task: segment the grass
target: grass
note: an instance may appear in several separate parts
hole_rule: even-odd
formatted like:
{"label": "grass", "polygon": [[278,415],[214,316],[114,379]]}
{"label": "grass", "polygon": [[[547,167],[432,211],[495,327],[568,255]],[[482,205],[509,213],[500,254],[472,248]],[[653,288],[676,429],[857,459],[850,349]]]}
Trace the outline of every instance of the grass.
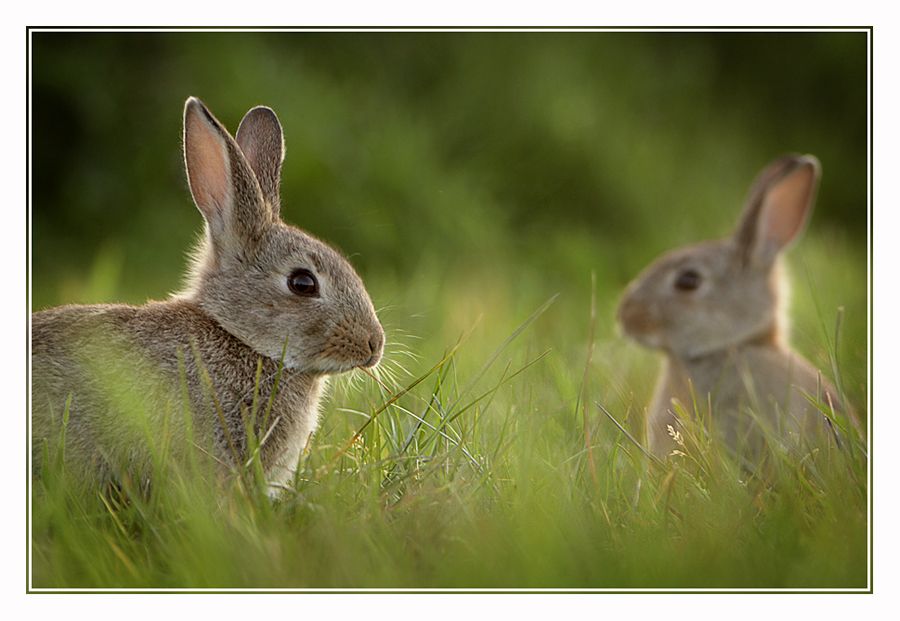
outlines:
{"label": "grass", "polygon": [[[591,268],[610,264],[602,248],[593,259],[583,252],[561,267],[539,259],[501,256],[485,271],[463,256],[421,265],[405,281],[384,273],[363,274],[388,331],[388,353],[377,375],[356,373],[334,379],[320,424],[291,486],[272,502],[254,471],[214,484],[196,467],[166,463],[165,483],[141,494],[127,485],[101,489],[72,480],[48,447],[46,475],[32,483],[32,586],[39,588],[635,588],[861,588],[867,586],[867,461],[864,451],[832,446],[799,459],[774,448],[749,471],[706,433],[692,410],[683,412],[684,454],[660,465],[641,452],[642,412],[654,387],[656,356],[616,336],[611,313],[623,282],[600,269],[592,282]],[[823,235],[811,235],[792,253],[794,342],[820,368],[839,371],[844,392],[864,420],[866,403],[865,288],[855,247]],[[109,275],[118,272],[107,252],[97,269]],[[116,290],[99,275],[90,286]],[[573,233],[573,248],[589,242]]]}

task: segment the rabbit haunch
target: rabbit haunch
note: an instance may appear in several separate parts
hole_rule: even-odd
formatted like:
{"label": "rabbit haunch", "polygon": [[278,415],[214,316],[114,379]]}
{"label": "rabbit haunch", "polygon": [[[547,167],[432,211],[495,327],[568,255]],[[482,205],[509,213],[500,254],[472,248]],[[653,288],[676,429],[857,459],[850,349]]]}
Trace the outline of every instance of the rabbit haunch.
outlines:
{"label": "rabbit haunch", "polygon": [[810,363],[789,347],[785,309],[788,289],[781,265],[781,253],[797,239],[812,211],[820,169],[815,157],[790,155],[772,162],[756,179],[735,232],[728,238],[700,243],[673,251],[652,262],[627,288],[618,308],[618,319],[625,333],[643,345],[662,350],[666,360],[648,411],[647,428],[652,451],[663,456],[672,449],[670,426],[677,431],[676,403],[692,412],[694,402],[703,411],[710,402],[714,425],[732,447],[760,448],[767,428],[783,441],[815,443],[828,424],[820,410],[809,402],[808,395],[827,408],[840,406],[836,390]]}
{"label": "rabbit haunch", "polygon": [[[185,163],[191,194],[205,221],[205,233],[193,258],[186,289],[169,300],[137,306],[118,305],[66,306],[32,314],[32,347],[33,455],[57,436],[62,413],[68,401],[69,421],[65,431],[67,464],[93,474],[142,467],[148,462],[147,433],[170,432],[173,446],[191,430],[194,442],[220,463],[233,466],[248,459],[248,414],[257,406],[255,436],[264,440],[259,456],[269,483],[276,486],[290,478],[301,452],[317,424],[317,410],[326,375],[377,364],[383,351],[384,334],[364,285],[347,260],[331,247],[280,219],[279,181],[284,152],[281,124],[270,109],[258,106],[246,114],[234,139],[197,99],[190,98],[185,105],[184,126]],[[298,294],[287,283],[298,270],[307,275],[311,286]],[[182,415],[188,405],[192,416]]]}

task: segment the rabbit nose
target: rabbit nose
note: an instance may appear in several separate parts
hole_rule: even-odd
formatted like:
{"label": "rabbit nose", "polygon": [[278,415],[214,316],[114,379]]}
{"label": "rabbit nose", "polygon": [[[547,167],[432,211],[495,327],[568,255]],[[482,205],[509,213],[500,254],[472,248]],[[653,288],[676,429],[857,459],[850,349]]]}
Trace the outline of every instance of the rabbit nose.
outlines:
{"label": "rabbit nose", "polygon": [[366,367],[371,367],[376,365],[380,360],[382,353],[385,339],[383,331],[380,327],[369,336],[368,343],[370,357],[365,364]]}
{"label": "rabbit nose", "polygon": [[371,354],[375,354],[381,349],[383,338],[380,333],[379,334],[375,334],[370,337],[368,342],[370,351]]}

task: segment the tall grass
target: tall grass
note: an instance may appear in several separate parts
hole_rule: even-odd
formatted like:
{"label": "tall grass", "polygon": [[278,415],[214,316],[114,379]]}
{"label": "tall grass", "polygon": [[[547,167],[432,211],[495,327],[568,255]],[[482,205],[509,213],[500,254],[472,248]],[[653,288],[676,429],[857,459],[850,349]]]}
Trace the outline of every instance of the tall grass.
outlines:
{"label": "tall grass", "polygon": [[[615,336],[610,312],[621,284],[598,277],[556,281],[560,295],[555,297],[544,273],[522,274],[515,260],[479,272],[424,266],[416,278],[401,285],[375,274],[366,281],[376,300],[391,302],[380,313],[388,329],[389,353],[376,374],[356,373],[333,380],[320,428],[303,454],[295,479],[272,501],[252,459],[243,471],[221,480],[202,465],[209,460],[155,462],[156,478],[147,490],[129,481],[103,486],[69,477],[55,446],[47,446],[44,474],[32,482],[32,578],[34,588],[233,588],[846,588],[867,586],[867,459],[863,434],[839,420],[846,441],[794,453],[773,442],[756,463],[743,462],[706,431],[703,400],[683,410],[679,453],[660,463],[642,452],[643,415],[656,371],[655,356]],[[856,284],[855,255],[848,247],[811,238],[795,260],[795,341],[822,369],[839,371],[848,398],[865,421],[865,315]],[[839,316],[843,318],[839,339],[834,327]]]}

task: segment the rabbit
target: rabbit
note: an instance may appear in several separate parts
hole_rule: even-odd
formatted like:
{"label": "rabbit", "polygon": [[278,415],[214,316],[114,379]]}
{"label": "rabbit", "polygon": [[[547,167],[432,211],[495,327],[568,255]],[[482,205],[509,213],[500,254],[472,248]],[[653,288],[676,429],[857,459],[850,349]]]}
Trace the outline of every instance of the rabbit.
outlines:
{"label": "rabbit", "polygon": [[825,408],[842,409],[837,391],[811,363],[790,348],[787,337],[787,323],[784,311],[788,289],[780,258],[802,232],[813,208],[820,176],[820,164],[814,156],[790,154],[772,161],[755,179],[735,231],[726,238],[683,247],[661,256],[628,284],[617,309],[617,321],[625,335],[645,346],[663,351],[666,360],[647,414],[646,428],[651,452],[659,457],[669,456],[683,441],[673,404],[678,401],[690,413],[695,402],[702,413],[709,401],[713,427],[733,451],[747,449],[757,456],[767,438],[775,437],[782,446],[796,447],[826,438],[836,430],[817,408],[808,402],[808,394]]}
{"label": "rabbit", "polygon": [[[270,107],[256,106],[244,115],[234,139],[199,99],[190,96],[184,105],[183,150],[191,197],[205,220],[204,233],[193,255],[184,290],[163,301],[151,301],[141,306],[113,304],[63,306],[31,314],[33,462],[37,471],[41,448],[64,433],[65,467],[89,477],[116,476],[124,466],[142,472],[152,460],[144,446],[148,434],[156,438],[170,434],[172,448],[189,438],[216,462],[219,473],[249,460],[247,426],[253,404],[258,404],[255,433],[263,442],[258,454],[270,491],[282,488],[293,476],[299,457],[317,425],[319,404],[329,375],[377,365],[384,351],[384,332],[362,280],[338,250],[280,219],[280,177],[284,151],[282,126]],[[263,413],[272,398],[268,417]],[[68,415],[64,431],[60,420]],[[191,415],[182,414],[187,403]]]}

